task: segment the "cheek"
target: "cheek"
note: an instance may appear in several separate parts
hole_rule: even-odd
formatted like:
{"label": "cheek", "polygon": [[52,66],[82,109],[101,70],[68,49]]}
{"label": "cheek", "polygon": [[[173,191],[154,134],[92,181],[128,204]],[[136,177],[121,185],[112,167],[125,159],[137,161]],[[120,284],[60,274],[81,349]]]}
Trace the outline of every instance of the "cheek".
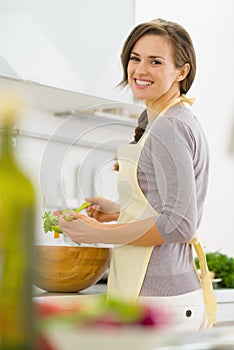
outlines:
{"label": "cheek", "polygon": [[180,71],[177,69],[178,70],[172,69],[170,73],[171,79],[178,80],[179,74],[180,76]]}
{"label": "cheek", "polygon": [[127,69],[127,76],[130,77],[132,77],[130,76],[134,73],[135,69],[133,64],[131,64],[131,60],[128,64]]}
{"label": "cheek", "polygon": [[128,64],[127,70],[127,74],[128,80],[129,80],[131,73],[131,68]]}

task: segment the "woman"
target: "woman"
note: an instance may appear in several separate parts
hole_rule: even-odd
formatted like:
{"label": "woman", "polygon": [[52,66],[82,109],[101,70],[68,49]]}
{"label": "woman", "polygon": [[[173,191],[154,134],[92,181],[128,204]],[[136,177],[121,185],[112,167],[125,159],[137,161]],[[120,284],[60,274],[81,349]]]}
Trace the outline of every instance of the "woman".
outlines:
{"label": "woman", "polygon": [[[165,303],[169,307],[177,311],[179,326],[189,329],[198,329],[204,327],[204,299],[206,303],[211,302],[208,307],[208,322],[211,327],[214,320],[215,301],[213,297],[210,280],[208,280],[206,264],[203,259],[202,268],[205,272],[205,287],[202,294],[201,284],[195,268],[191,242],[200,223],[207,189],[209,161],[209,156],[206,138],[195,116],[184,104],[193,102],[185,97],[193,82],[196,70],[196,60],[193,45],[189,35],[184,28],[175,23],[159,19],[137,25],[126,39],[121,56],[123,71],[122,85],[128,84],[136,98],[145,101],[147,112],[147,127],[144,133],[138,131],[136,138],[137,143],[118,148],[119,175],[118,179],[119,205],[103,198],[86,198],[93,203],[87,210],[88,216],[76,215],[77,220],[68,222],[61,217],[59,222],[65,234],[75,242],[88,243],[109,243],[117,245],[113,251],[107,288],[107,295],[115,295],[135,300]],[[201,244],[197,241],[193,241],[197,252],[204,255]],[[116,224],[106,224],[102,222],[118,220]]]}

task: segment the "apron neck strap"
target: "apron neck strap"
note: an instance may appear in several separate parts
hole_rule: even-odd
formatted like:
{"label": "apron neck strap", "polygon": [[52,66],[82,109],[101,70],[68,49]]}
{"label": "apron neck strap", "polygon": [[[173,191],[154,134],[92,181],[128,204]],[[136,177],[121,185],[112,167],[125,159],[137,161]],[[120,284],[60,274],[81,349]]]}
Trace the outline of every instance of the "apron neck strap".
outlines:
{"label": "apron neck strap", "polygon": [[[191,106],[192,106],[195,100],[194,98],[187,98],[185,94],[183,94],[176,98],[170,103],[161,111],[159,115],[161,116],[167,112],[167,110],[168,110],[175,105],[180,102],[187,103]],[[139,145],[140,143],[142,147],[143,146],[149,134],[149,130],[146,130],[145,132],[138,143]]]}
{"label": "apron neck strap", "polygon": [[180,95],[178,98],[176,98],[163,109],[160,113],[161,116],[165,114],[167,111],[168,110],[175,105],[180,102],[188,103],[191,107],[192,106],[195,100],[194,98],[187,98],[185,94]]}

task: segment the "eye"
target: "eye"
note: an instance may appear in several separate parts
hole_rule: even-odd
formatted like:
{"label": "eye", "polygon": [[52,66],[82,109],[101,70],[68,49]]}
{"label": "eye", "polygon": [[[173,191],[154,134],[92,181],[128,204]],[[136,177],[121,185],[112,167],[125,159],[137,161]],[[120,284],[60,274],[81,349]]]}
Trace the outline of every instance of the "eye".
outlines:
{"label": "eye", "polygon": [[139,57],[135,56],[130,56],[130,59],[128,59],[132,61],[139,62],[140,61]]}
{"label": "eye", "polygon": [[163,64],[159,61],[154,59],[154,60],[151,61],[151,64],[155,65],[159,65]]}

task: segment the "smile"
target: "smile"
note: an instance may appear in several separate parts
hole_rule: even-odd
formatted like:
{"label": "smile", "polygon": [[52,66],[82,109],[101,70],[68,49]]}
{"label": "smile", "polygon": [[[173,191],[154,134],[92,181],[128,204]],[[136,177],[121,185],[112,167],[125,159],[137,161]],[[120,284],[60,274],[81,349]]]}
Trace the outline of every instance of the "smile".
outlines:
{"label": "smile", "polygon": [[149,86],[153,84],[152,82],[143,80],[135,79],[134,79],[137,85],[142,87]]}

